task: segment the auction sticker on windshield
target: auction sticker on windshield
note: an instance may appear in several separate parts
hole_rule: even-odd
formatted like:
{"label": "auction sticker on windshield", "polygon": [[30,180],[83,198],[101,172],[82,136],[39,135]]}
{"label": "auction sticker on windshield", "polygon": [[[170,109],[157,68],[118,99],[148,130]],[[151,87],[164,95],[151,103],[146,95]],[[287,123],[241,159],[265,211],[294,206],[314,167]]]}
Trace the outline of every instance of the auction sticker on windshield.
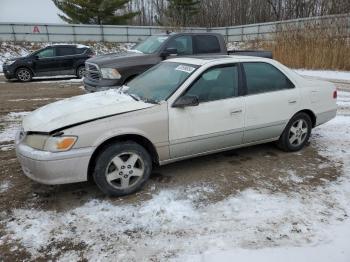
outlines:
{"label": "auction sticker on windshield", "polygon": [[192,73],[195,69],[195,68],[190,66],[184,65],[179,65],[179,66],[175,68],[175,70],[180,71],[182,71],[188,73]]}

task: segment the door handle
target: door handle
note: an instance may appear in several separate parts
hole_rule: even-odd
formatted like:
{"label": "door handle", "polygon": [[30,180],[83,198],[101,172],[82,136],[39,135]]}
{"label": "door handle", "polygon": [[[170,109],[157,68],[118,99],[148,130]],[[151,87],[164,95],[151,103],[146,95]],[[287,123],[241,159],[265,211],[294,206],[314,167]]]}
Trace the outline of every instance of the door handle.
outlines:
{"label": "door handle", "polygon": [[294,104],[298,102],[295,100],[289,100],[288,103],[290,104]]}
{"label": "door handle", "polygon": [[234,110],[230,112],[231,114],[232,115],[242,113],[242,109],[236,109],[238,110]]}

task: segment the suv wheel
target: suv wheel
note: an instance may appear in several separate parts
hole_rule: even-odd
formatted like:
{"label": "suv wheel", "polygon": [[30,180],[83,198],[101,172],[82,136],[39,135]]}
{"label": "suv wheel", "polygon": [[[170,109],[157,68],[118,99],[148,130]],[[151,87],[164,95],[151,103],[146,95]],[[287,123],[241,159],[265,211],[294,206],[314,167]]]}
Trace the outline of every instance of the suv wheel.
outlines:
{"label": "suv wheel", "polygon": [[288,152],[292,152],[300,150],[305,146],[309,139],[311,134],[312,127],[312,123],[310,117],[305,113],[302,112],[297,114],[290,120],[280,138],[278,142],[278,146],[283,150]]}
{"label": "suv wheel", "polygon": [[97,158],[96,164],[93,175],[94,180],[98,187],[106,194],[112,196],[121,196],[133,193],[140,189],[142,187],[149,177],[152,169],[152,163],[150,155],[143,147],[136,143],[131,141],[125,142],[118,142],[107,147]]}
{"label": "suv wheel", "polygon": [[80,66],[77,68],[76,75],[78,78],[83,78],[85,74],[85,66]]}
{"label": "suv wheel", "polygon": [[21,68],[17,69],[16,73],[16,77],[19,81],[23,82],[27,82],[31,81],[33,76],[31,71],[29,69],[25,68]]}

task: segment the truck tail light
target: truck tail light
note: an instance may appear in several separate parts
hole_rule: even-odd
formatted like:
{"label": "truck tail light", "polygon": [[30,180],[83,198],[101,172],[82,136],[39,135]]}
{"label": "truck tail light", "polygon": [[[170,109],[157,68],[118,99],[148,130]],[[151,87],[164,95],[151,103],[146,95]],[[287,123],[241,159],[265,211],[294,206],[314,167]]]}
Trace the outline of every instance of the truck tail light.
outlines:
{"label": "truck tail light", "polygon": [[333,93],[333,99],[337,99],[337,91],[336,89]]}

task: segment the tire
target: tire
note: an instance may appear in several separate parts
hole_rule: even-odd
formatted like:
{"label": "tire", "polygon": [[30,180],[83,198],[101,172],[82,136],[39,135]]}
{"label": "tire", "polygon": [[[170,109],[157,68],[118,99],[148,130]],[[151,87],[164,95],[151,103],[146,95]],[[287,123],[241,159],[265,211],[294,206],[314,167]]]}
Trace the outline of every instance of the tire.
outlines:
{"label": "tire", "polygon": [[33,75],[31,71],[27,68],[21,67],[23,68],[18,68],[16,71],[16,79],[20,81],[21,82],[30,82],[32,79]]}
{"label": "tire", "polygon": [[77,78],[81,79],[82,78],[84,77],[85,73],[85,66],[82,65],[78,67],[76,71],[76,74]]}
{"label": "tire", "polygon": [[293,152],[301,150],[307,143],[310,137],[312,128],[312,123],[311,119],[308,114],[301,112],[298,113],[290,120],[282,134],[278,142],[278,147],[284,151],[289,152]]}
{"label": "tire", "polygon": [[97,159],[93,174],[93,179],[102,192],[110,196],[122,196],[131,194],[141,189],[150,176],[152,169],[152,161],[150,156],[144,147],[132,141],[128,141],[124,142],[118,142],[107,147],[100,153]]}

